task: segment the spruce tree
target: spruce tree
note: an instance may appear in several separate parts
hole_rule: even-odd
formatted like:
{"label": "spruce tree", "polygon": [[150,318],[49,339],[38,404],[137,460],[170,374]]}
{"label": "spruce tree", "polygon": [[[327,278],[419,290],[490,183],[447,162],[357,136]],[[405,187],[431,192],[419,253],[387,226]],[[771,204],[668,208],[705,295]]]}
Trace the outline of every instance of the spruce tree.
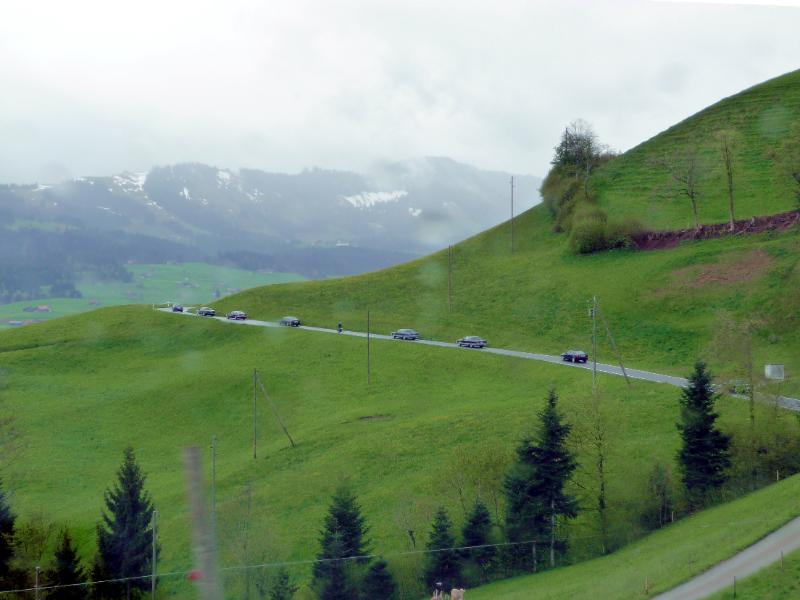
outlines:
{"label": "spruce tree", "polygon": [[340,559],[366,555],[370,549],[366,537],[368,530],[354,494],[348,487],[343,486],[334,495],[320,535],[320,551],[317,556],[318,562],[314,564],[312,585],[322,597],[334,599],[341,591],[352,594],[341,598],[351,598],[360,581],[359,567],[365,563],[366,559],[344,561]]}
{"label": "spruce tree", "polygon": [[291,600],[297,590],[297,586],[292,583],[289,575],[285,568],[281,568],[276,573],[271,582],[269,592],[269,600]]}
{"label": "spruce tree", "polygon": [[[556,555],[566,552],[566,542],[557,540],[556,531],[559,520],[576,518],[578,510],[577,500],[563,490],[577,465],[566,444],[572,426],[563,422],[557,410],[557,395],[552,389],[548,396],[545,408],[539,415],[540,428],[536,436],[523,438],[517,450],[517,458],[508,475],[504,485],[507,503],[506,532],[509,542],[541,542],[549,547],[550,565],[554,567]],[[533,547],[523,544],[510,546],[508,553],[511,568],[537,569],[536,549],[542,544]]]}
{"label": "spruce tree", "polygon": [[471,512],[468,516],[462,532],[463,540],[463,545],[467,547],[462,553],[469,566],[475,566],[470,571],[477,570],[477,574],[473,574],[470,578],[469,585],[476,585],[487,581],[491,570],[496,553],[496,547],[486,545],[490,543],[490,538],[492,526],[490,513],[485,504],[478,499],[475,503]]}
{"label": "spruce tree", "polygon": [[361,597],[365,600],[391,600],[395,598],[396,590],[396,585],[385,560],[379,559],[371,564],[364,578],[361,591]]}
{"label": "spruce tree", "polygon": [[717,429],[716,422],[718,415],[713,409],[717,397],[713,390],[712,378],[703,361],[697,361],[694,371],[690,376],[688,386],[682,390],[680,403],[681,407],[681,422],[676,425],[681,434],[682,444],[678,457],[682,475],[682,479],[690,509],[699,508],[707,501],[710,493],[720,488],[726,480],[726,471],[730,464],[730,437]]}
{"label": "spruce tree", "polygon": [[61,532],[55,555],[54,566],[45,573],[45,580],[48,586],[58,586],[47,594],[48,600],[81,600],[86,598],[87,588],[76,584],[86,583],[86,576],[67,528]]}
{"label": "spruce tree", "polygon": [[444,507],[440,507],[434,517],[430,536],[426,546],[427,552],[424,574],[425,582],[431,590],[440,581],[446,591],[459,583],[461,578],[461,563],[459,552],[453,549],[455,545],[455,540],[452,531],[452,524]]}
{"label": "spruce tree", "polygon": [[[105,491],[105,510],[97,527],[97,552],[91,575],[95,581],[109,579],[136,577],[149,574],[151,570],[152,542],[152,517],[154,509],[149,495],[144,488],[145,476],[136,462],[133,448],[127,447],[124,452],[123,462],[117,474],[117,481],[112,489]],[[112,583],[95,586],[94,594],[99,598],[136,598],[141,596],[141,592],[150,589],[151,582],[146,577],[122,583]]]}
{"label": "spruce tree", "polygon": [[15,518],[8,501],[0,479],[0,583],[4,584],[8,584],[13,578],[11,563],[13,556],[13,541],[15,530]]}

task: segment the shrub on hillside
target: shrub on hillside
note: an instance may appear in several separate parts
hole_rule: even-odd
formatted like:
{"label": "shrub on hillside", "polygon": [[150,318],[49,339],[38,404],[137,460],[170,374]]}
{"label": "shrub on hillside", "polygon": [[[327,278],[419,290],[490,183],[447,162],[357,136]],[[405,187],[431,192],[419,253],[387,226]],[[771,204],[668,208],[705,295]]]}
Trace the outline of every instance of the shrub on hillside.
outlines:
{"label": "shrub on hillside", "polygon": [[577,201],[580,197],[581,181],[571,173],[567,173],[565,169],[554,166],[548,173],[541,186],[540,191],[545,206],[553,217],[555,221],[554,229],[559,232],[564,230]]}
{"label": "shrub on hillside", "polygon": [[607,215],[600,207],[583,205],[576,209],[572,219],[570,235],[570,245],[574,252],[581,254],[586,254],[602,250],[606,248]]}
{"label": "shrub on hillside", "polygon": [[636,218],[617,219],[609,220],[606,213],[597,206],[583,205],[576,209],[572,219],[570,234],[570,244],[573,251],[579,254],[586,254],[605,250],[621,248],[629,248],[633,246],[635,236],[644,230],[643,226]]}
{"label": "shrub on hillside", "polygon": [[621,220],[613,220],[607,223],[606,230],[606,249],[621,248],[630,248],[634,246],[634,238],[645,231],[644,225],[636,217],[628,217]]}

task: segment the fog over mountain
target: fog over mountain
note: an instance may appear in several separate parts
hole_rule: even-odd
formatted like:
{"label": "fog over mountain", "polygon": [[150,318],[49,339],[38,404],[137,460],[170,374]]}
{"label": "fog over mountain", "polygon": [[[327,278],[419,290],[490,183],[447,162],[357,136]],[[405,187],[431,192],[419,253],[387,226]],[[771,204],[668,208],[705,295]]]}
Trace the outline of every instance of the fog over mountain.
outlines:
{"label": "fog over mountain", "polygon": [[[13,275],[18,281],[39,271],[68,282],[87,270],[116,278],[125,262],[212,261],[253,269],[297,272],[312,277],[352,274],[388,266],[446,246],[509,218],[510,173],[482,170],[441,157],[397,162],[376,162],[366,174],[313,168],[293,175],[250,169],[230,170],[197,163],[158,167],[142,173],[127,172],[101,177],[81,177],[58,183],[0,186],[0,224],[4,240],[0,245],[0,258],[10,269],[24,270],[25,276]],[[519,213],[539,202],[539,178],[527,175],[515,176],[515,207]]]}

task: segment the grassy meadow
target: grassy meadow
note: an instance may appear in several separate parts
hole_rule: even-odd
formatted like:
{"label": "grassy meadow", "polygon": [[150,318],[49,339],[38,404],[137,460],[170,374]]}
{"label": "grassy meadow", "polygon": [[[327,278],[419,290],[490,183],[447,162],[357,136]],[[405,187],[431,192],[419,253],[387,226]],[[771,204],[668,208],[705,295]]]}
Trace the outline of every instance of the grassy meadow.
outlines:
{"label": "grassy meadow", "polygon": [[[12,327],[8,321],[46,320],[93,310],[98,307],[131,304],[148,304],[170,302],[190,304],[207,303],[217,298],[249,288],[277,283],[301,281],[304,277],[290,273],[258,273],[235,268],[218,266],[205,263],[185,263],[181,264],[134,264],[127,267],[134,279],[130,282],[111,281],[107,282],[85,281],[75,286],[83,294],[79,299],[52,298],[4,304],[0,304],[0,329]],[[51,312],[25,312],[25,307],[44,305],[51,307]]]}
{"label": "grassy meadow", "polygon": [[[124,446],[132,444],[148,477],[148,485],[160,514],[164,572],[190,567],[181,449],[189,444],[209,448],[212,435],[218,438],[217,497],[223,565],[313,558],[318,530],[331,493],[347,480],[357,492],[369,523],[374,551],[390,555],[414,549],[405,530],[415,530],[418,548],[425,541],[431,516],[439,504],[447,506],[458,525],[464,517],[459,488],[467,505],[479,490],[489,499],[521,434],[531,427],[551,385],[558,389],[566,418],[575,425],[574,447],[583,466],[576,476],[575,491],[588,506],[596,485],[585,435],[592,378],[588,372],[470,351],[384,341],[373,342],[372,383],[367,386],[364,339],[292,330],[250,327],[157,312],[145,307],[118,307],[8,331],[0,337],[1,400],[3,413],[14,416],[3,476],[13,506],[23,520],[39,513],[74,528],[85,559],[93,549],[93,526],[100,513],[103,490],[112,483]],[[621,378],[601,377],[603,411],[609,422],[608,488],[612,537],[618,546],[641,535],[637,522],[647,478],[655,460],[671,464],[678,442],[676,427],[678,389],[635,381],[629,389]],[[262,399],[258,402],[259,458],[252,459],[252,368],[258,369],[298,446],[292,450]],[[597,554],[599,545],[594,514],[586,511],[570,528],[574,559]],[[491,456],[500,472],[492,485],[464,477],[463,489],[456,482],[477,468],[463,457]],[[725,426],[746,421],[746,403],[728,398],[720,403]],[[183,598],[184,585],[166,577],[165,587]],[[397,572],[418,567],[412,559],[395,559]],[[233,594],[240,582],[232,572],[228,583]],[[299,566],[295,577],[305,581],[308,567]]]}

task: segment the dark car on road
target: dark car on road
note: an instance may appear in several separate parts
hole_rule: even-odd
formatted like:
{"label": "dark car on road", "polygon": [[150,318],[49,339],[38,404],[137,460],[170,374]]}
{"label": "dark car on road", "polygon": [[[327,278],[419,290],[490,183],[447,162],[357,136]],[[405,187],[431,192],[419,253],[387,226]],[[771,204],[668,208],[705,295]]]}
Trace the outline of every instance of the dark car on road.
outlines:
{"label": "dark car on road", "polygon": [[561,354],[562,361],[577,363],[588,363],[588,356],[585,352],[578,350],[569,350]]}
{"label": "dark car on road", "polygon": [[230,312],[225,317],[230,320],[246,320],[248,315],[244,312],[235,310]]}
{"label": "dark car on road", "polygon": [[216,313],[214,309],[206,307],[201,307],[203,308],[198,309],[197,314],[200,316],[210,316],[212,317],[216,315]]}
{"label": "dark car on road", "polygon": [[417,340],[420,338],[420,334],[416,331],[412,329],[399,329],[391,333],[392,339],[407,340]]}
{"label": "dark car on road", "polygon": [[301,322],[298,318],[291,316],[285,316],[280,320],[279,324],[282,326],[297,327],[301,326]]}
{"label": "dark car on road", "polygon": [[172,312],[184,312],[184,307],[181,305],[177,305],[177,304],[172,306]]}
{"label": "dark car on road", "polygon": [[478,336],[466,336],[466,337],[459,339],[457,343],[459,347],[474,348],[484,348],[488,346],[488,341]]}

